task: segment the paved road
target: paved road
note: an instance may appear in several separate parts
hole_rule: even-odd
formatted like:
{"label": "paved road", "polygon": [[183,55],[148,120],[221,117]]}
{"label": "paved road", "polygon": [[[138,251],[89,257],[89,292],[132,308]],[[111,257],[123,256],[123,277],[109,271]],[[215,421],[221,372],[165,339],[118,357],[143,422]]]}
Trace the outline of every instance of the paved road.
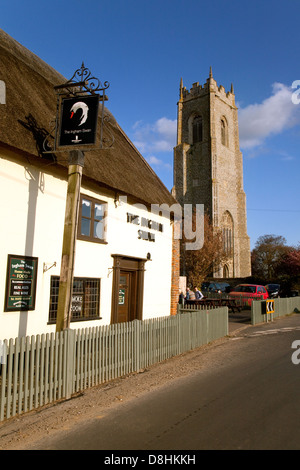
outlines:
{"label": "paved road", "polygon": [[159,450],[242,449],[300,449],[300,365],[294,365],[291,359],[294,350],[291,346],[294,340],[300,340],[300,314],[280,320],[275,323],[256,327],[249,327],[239,332],[237,336],[211,349],[211,367],[202,369],[190,376],[176,380],[165,387],[144,395],[138,400],[131,401],[109,412],[101,418],[94,419],[64,434],[40,444],[41,449]]}

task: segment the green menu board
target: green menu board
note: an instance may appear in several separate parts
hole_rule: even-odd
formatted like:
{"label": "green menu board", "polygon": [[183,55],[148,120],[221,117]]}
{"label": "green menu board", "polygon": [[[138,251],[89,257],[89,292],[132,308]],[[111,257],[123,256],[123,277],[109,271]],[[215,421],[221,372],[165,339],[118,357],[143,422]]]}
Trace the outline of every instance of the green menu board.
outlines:
{"label": "green menu board", "polygon": [[4,311],[20,311],[35,310],[36,287],[37,275],[38,258],[26,256],[8,255],[5,302]]}
{"label": "green menu board", "polygon": [[125,303],[125,289],[119,289],[119,300],[118,304],[120,305],[124,305]]}

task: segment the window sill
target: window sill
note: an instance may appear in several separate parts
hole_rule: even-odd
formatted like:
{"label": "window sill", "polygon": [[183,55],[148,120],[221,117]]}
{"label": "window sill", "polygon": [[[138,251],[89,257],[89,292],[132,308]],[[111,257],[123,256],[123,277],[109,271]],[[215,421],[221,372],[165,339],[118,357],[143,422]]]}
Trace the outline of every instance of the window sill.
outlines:
{"label": "window sill", "polygon": [[105,240],[99,239],[86,237],[82,236],[78,236],[77,239],[78,240],[94,243],[107,245],[109,243]]}

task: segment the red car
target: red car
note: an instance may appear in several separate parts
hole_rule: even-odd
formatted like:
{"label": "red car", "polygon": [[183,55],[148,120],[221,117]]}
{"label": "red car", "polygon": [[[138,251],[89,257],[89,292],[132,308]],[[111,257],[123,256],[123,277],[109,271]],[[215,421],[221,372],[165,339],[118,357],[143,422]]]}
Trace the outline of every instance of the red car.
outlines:
{"label": "red car", "polygon": [[229,297],[234,299],[241,300],[241,305],[247,305],[251,306],[252,301],[256,299],[263,300],[268,299],[269,295],[265,287],[260,285],[250,284],[241,284],[233,288],[230,292]]}

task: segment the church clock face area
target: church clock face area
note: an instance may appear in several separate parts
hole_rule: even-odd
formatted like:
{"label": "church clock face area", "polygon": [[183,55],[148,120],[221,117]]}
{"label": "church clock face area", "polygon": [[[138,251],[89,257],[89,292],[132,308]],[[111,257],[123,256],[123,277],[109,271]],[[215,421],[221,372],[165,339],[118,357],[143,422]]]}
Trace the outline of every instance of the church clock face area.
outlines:
{"label": "church clock face area", "polygon": [[221,230],[224,249],[228,255],[226,262],[216,270],[214,276],[220,278],[245,277],[251,275],[250,250],[250,240],[247,234],[246,199],[243,187],[243,158],[239,148],[238,131],[238,112],[235,102],[235,96],[232,84],[229,92],[222,85],[218,86],[210,68],[209,77],[202,86],[197,82],[193,84],[190,90],[184,87],[181,79],[178,106],[177,135],[177,144],[174,150],[174,182],[173,193],[179,204],[203,204],[205,212],[209,214],[210,220],[214,227]]}

